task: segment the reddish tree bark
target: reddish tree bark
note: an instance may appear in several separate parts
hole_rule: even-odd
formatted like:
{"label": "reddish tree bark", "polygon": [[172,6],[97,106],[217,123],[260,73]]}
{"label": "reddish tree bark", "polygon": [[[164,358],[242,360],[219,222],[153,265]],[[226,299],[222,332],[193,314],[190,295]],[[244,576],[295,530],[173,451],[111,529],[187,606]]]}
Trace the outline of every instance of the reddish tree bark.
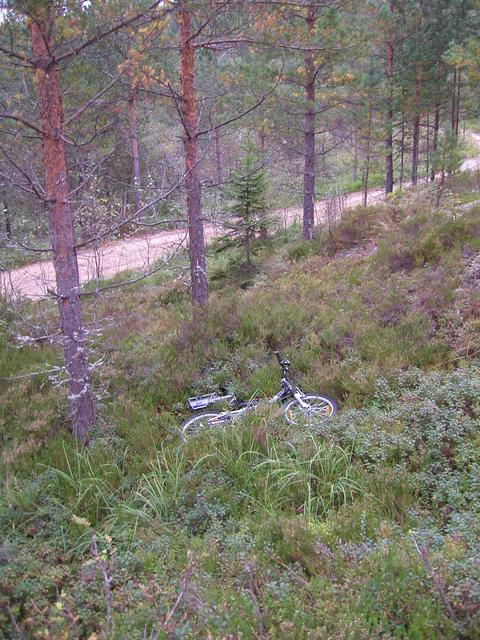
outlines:
{"label": "reddish tree bark", "polygon": [[199,156],[197,130],[195,80],[194,55],[194,46],[192,28],[192,12],[185,8],[183,1],[179,2],[178,19],[180,35],[180,80],[182,96],[180,102],[180,112],[184,129],[183,139],[185,163],[189,241],[189,249],[192,295],[192,302],[197,305],[205,304],[208,298],[208,284],[206,271],[205,246],[201,207],[201,193],[198,164]]}
{"label": "reddish tree bark", "polygon": [[[313,50],[306,50],[304,55],[305,73],[305,85],[306,109],[304,119],[304,192],[303,215],[303,235],[305,239],[311,239],[314,225],[315,201],[315,70]],[[309,6],[306,20],[309,37],[309,42],[312,42],[315,24],[315,10],[313,6]]]}
{"label": "reddish tree bark", "polygon": [[72,416],[72,431],[80,441],[85,442],[89,430],[95,420],[93,396],[87,359],[79,296],[80,288],[77,259],[74,246],[74,226],[69,194],[69,185],[65,145],[63,137],[63,111],[59,83],[59,67],[53,55],[53,31],[55,16],[53,7],[49,4],[30,23],[30,36],[35,68],[34,76],[42,134],[42,145],[50,239],[54,255],[54,265],[61,326],[63,333],[63,344],[65,364],[68,376],[70,405]]}

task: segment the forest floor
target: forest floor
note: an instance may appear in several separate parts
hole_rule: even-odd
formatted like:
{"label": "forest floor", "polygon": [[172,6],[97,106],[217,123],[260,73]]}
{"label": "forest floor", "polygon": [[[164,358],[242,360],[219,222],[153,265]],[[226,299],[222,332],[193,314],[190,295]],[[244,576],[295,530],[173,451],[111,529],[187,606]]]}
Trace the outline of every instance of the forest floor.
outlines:
{"label": "forest floor", "polygon": [[[99,246],[83,250],[78,253],[80,280],[82,284],[98,278],[108,279],[124,271],[149,271],[155,261],[161,258],[168,259],[182,247],[187,246],[187,235],[185,229],[175,229],[124,238],[104,243]],[[0,291],[4,291],[9,297],[19,297],[24,296],[34,299],[42,298],[48,296],[48,291],[55,290],[55,275],[52,261],[39,261],[0,274]],[[274,211],[274,216],[284,227],[302,219],[302,207],[295,206]],[[345,209],[350,209],[362,204],[363,192],[354,192],[346,195]],[[222,226],[217,224],[206,224],[204,228],[206,240],[208,241],[222,234]],[[465,160],[461,167],[461,171],[474,171],[480,167],[480,154]],[[375,189],[368,192],[368,205],[380,202],[384,196],[384,189]],[[316,204],[316,223],[324,220],[327,200],[318,200]],[[469,132],[472,141],[480,147],[480,134]]]}

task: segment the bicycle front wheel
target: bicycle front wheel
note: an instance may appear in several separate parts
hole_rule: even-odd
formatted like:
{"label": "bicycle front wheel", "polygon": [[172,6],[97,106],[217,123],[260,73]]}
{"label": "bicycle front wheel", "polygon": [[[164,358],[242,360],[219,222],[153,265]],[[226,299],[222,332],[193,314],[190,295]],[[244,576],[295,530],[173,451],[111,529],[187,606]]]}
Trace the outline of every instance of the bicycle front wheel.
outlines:
{"label": "bicycle front wheel", "polygon": [[285,406],[284,410],[286,419],[289,424],[296,425],[301,424],[310,427],[315,427],[329,419],[338,412],[338,406],[336,402],[327,396],[316,394],[305,394],[302,398],[303,402],[309,405],[303,408],[296,399],[289,401]]}
{"label": "bicycle front wheel", "polygon": [[225,423],[229,419],[225,416],[222,416],[222,414],[217,412],[203,412],[192,416],[183,422],[181,426],[181,437],[183,441],[189,436],[194,434],[206,428],[213,428]]}

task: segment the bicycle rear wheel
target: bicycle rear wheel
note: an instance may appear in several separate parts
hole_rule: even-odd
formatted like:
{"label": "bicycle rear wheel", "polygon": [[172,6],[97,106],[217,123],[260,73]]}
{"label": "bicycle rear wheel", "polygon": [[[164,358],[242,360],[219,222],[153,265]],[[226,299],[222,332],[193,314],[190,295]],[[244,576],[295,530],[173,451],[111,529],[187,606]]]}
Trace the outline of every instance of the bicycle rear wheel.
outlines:
{"label": "bicycle rear wheel", "polygon": [[214,428],[219,426],[228,421],[228,417],[216,412],[202,412],[190,417],[181,424],[181,436],[182,440],[186,440],[186,438],[206,428]]}
{"label": "bicycle rear wheel", "polygon": [[315,427],[329,419],[338,412],[338,405],[333,399],[327,396],[318,394],[306,394],[301,398],[304,402],[308,403],[309,407],[302,407],[296,399],[289,401],[284,407],[285,418],[289,424],[296,425],[301,424],[310,427]]}

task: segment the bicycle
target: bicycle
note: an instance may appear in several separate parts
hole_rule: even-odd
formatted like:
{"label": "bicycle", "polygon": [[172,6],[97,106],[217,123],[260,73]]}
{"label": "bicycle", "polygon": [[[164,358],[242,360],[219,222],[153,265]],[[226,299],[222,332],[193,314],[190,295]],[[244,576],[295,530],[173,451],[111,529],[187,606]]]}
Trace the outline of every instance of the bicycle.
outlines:
{"label": "bicycle", "polygon": [[[278,393],[268,400],[269,403],[281,402],[284,407],[284,417],[289,424],[296,425],[301,423],[308,427],[314,427],[329,419],[338,412],[338,405],[333,399],[325,395],[313,393],[305,393],[298,387],[293,387],[288,378],[288,371],[290,367],[290,362],[281,358],[280,354],[276,351],[276,356],[282,371],[281,388]],[[248,411],[255,409],[258,404],[257,398],[246,402],[239,401],[234,394],[220,395],[214,392],[206,395],[188,398],[187,404],[191,410],[197,411],[211,405],[221,403],[228,403],[226,411],[219,412],[211,411],[204,411],[190,417],[181,424],[181,436],[183,440],[197,430],[222,426],[243,415]]]}

